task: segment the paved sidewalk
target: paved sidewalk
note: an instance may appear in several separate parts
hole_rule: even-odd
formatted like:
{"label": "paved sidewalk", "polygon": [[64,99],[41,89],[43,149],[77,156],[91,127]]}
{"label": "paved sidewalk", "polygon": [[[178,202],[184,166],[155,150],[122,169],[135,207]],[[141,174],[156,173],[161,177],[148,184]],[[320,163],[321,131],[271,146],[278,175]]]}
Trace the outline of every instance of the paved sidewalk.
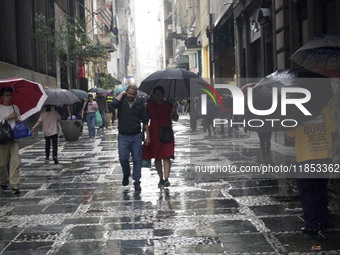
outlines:
{"label": "paved sidewalk", "polygon": [[247,254],[304,254],[312,252],[312,246],[321,246],[320,251],[324,254],[340,254],[340,225],[339,196],[336,191],[337,182],[332,183],[330,192],[331,228],[315,236],[304,235],[299,231],[303,224],[298,194],[294,180],[281,178],[263,178],[244,173],[214,173],[204,171],[204,166],[250,166],[266,164],[290,163],[294,161],[290,148],[274,147],[270,158],[261,158],[257,136],[251,132],[250,137],[242,131],[235,131],[231,137],[219,135],[207,138],[201,129],[196,133],[190,133],[188,116],[181,115],[179,122],[175,123],[174,128],[176,135],[176,157],[173,162],[169,188],[161,189],[157,187],[158,177],[154,167],[142,169],[142,193],[135,193],[132,184],[126,187],[121,186],[122,175],[117,152],[117,132],[116,127],[106,130],[98,136],[93,143],[89,142],[86,129],[82,138],[76,142],[68,142],[63,139],[59,139],[59,151],[60,165],[54,165],[53,161],[45,162],[44,147],[45,142],[41,139],[30,145],[26,144],[20,151],[22,160],[21,171],[21,196],[14,196],[10,191],[0,192],[0,254],[59,254],[63,255],[90,254]]}

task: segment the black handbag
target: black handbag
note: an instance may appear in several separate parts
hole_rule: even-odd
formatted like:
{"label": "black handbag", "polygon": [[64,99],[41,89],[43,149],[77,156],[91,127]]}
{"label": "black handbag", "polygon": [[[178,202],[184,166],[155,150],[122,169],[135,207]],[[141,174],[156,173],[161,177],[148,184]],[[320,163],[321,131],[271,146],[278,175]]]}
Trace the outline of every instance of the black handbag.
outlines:
{"label": "black handbag", "polygon": [[13,131],[10,125],[7,121],[3,121],[5,122],[0,122],[0,144],[4,144],[13,141],[14,139]]}
{"label": "black handbag", "polygon": [[[169,143],[173,142],[174,136],[172,128],[161,126],[159,128],[159,140],[164,143]],[[157,119],[159,123],[159,114],[157,108],[157,107],[155,108],[157,115]]]}
{"label": "black handbag", "polygon": [[173,135],[174,137],[173,130],[170,128],[160,126],[159,129],[159,140],[164,143],[171,143],[173,140]]}

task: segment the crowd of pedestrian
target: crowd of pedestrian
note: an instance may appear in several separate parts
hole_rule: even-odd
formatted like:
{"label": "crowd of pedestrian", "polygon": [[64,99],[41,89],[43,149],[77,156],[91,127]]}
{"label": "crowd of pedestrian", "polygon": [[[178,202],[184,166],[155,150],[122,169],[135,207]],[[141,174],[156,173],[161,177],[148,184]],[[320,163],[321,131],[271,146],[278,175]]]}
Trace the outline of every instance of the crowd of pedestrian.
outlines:
{"label": "crowd of pedestrian", "polygon": [[[106,113],[112,113],[112,125],[116,117],[118,121],[118,150],[119,160],[122,170],[122,186],[129,186],[131,174],[135,192],[141,192],[142,164],[143,160],[149,161],[154,160],[154,165],[159,177],[158,188],[170,187],[171,160],[175,159],[175,138],[172,126],[173,121],[178,121],[179,115],[190,114],[190,127],[193,133],[201,126],[208,137],[219,134],[224,136],[226,123],[228,136],[232,134],[233,130],[238,130],[237,125],[231,125],[233,119],[238,120],[233,114],[234,104],[232,94],[228,92],[222,95],[220,107],[213,98],[206,100],[206,113],[202,115],[200,98],[196,96],[189,98],[173,98],[171,102],[164,99],[165,92],[163,87],[157,86],[153,89],[152,94],[147,101],[137,96],[138,92],[138,86],[130,85],[116,97],[105,97],[97,92],[96,101],[91,93],[75,115],[87,123],[89,140],[93,142],[96,135],[96,125],[103,131],[105,126]],[[339,139],[337,121],[338,121],[340,100],[332,98],[323,108],[319,115],[305,121],[285,133],[287,141],[295,142],[296,164],[299,169],[310,168],[311,165],[318,166],[327,166],[333,164],[335,148]],[[330,177],[328,174],[309,176],[303,174],[297,177],[297,184],[300,194],[305,226],[301,232],[314,235],[326,227],[329,219],[328,202],[328,186]],[[52,154],[54,163],[58,165],[58,136],[59,132],[58,123],[62,120],[73,116],[69,107],[56,109],[50,105],[46,105],[38,120],[32,128],[33,132],[42,123],[45,140],[45,152],[46,160],[49,160],[51,143],[52,141]],[[2,190],[8,189],[8,183],[14,194],[20,194],[20,177],[19,168],[20,164],[19,147],[17,140],[13,140],[9,142],[0,144],[0,186]],[[7,123],[13,128],[18,120],[20,113],[18,107],[12,104],[11,98],[13,92],[11,88],[0,89],[0,119],[1,123]],[[273,130],[257,130],[260,151],[263,157],[270,157],[271,151],[271,138]],[[331,71],[313,67],[312,71],[333,79],[334,87],[338,87],[340,72],[336,70]],[[132,158],[132,172],[130,164],[130,158]],[[223,120],[216,124],[215,119]],[[339,97],[339,88],[335,96]],[[309,132],[305,130],[313,130],[316,132]]]}
{"label": "crowd of pedestrian", "polygon": [[[129,85],[127,89],[121,93],[108,104],[105,98],[97,95],[95,101],[92,94],[88,94],[88,98],[84,103],[80,114],[82,119],[86,121],[88,128],[89,138],[92,142],[96,134],[96,112],[99,111],[103,119],[106,112],[118,110],[118,151],[120,164],[122,168],[122,185],[127,187],[131,175],[130,158],[132,158],[132,176],[135,192],[141,192],[141,169],[143,160],[154,160],[154,164],[159,177],[158,188],[170,187],[171,160],[175,159],[175,139],[172,128],[172,121],[177,121],[179,117],[178,110],[178,100],[171,102],[164,100],[164,89],[159,86],[154,88],[151,97],[147,102],[137,97],[137,86]],[[297,161],[298,167],[307,167],[312,164],[327,165],[332,163],[333,155],[333,148],[338,138],[335,111],[334,100],[331,100],[324,108],[320,114],[313,119],[301,124],[285,133],[288,141],[295,141]],[[321,177],[311,178],[300,176],[297,180],[297,185],[300,193],[305,225],[302,229],[303,233],[316,234],[328,224],[328,198],[327,189],[330,177],[326,175]],[[186,100],[191,105],[187,109],[190,115],[190,126],[193,132],[198,130],[197,121],[202,118],[202,129],[210,136],[218,132],[212,120],[217,116],[227,119],[229,123],[233,117],[232,112],[233,103],[231,95],[227,94],[222,97],[223,104],[221,108],[217,108],[213,100],[207,100],[207,114],[203,116],[200,112],[200,101],[198,97]],[[0,181],[1,189],[6,190],[8,181],[14,194],[20,194],[19,183],[20,179],[19,168],[20,162],[18,142],[14,140],[8,143],[0,145]],[[46,161],[50,156],[50,147],[52,142],[52,152],[54,163],[58,165],[58,124],[62,119],[61,115],[56,111],[54,106],[46,105],[38,120],[32,128],[33,132],[42,123],[45,140],[45,147]],[[0,119],[6,121],[13,127],[18,117],[19,111],[16,106],[11,104],[11,89],[2,89],[0,94],[2,102],[0,106]],[[258,132],[262,155],[270,155],[271,131]],[[161,129],[171,130],[170,141],[163,141]],[[306,128],[313,128],[322,132],[310,134],[305,132]],[[227,124],[228,135],[232,133],[232,126]],[[224,135],[224,126],[220,125],[220,134]],[[7,173],[8,162],[10,171]],[[103,124],[99,128],[104,128]]]}

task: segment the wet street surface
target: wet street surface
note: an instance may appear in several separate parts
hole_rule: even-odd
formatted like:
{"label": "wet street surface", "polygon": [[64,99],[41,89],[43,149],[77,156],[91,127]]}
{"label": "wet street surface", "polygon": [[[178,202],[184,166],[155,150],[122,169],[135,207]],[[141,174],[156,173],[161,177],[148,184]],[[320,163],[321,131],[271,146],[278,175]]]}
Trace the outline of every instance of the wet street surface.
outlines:
{"label": "wet street surface", "polygon": [[34,143],[23,147],[20,151],[22,161],[21,168],[21,195],[15,196],[9,191],[0,191],[0,254],[58,254],[62,255],[93,254],[264,254],[340,254],[340,238],[339,181],[333,180],[330,186],[330,227],[315,236],[302,234],[300,228],[304,226],[297,188],[294,179],[262,177],[256,174],[228,172],[207,172],[208,166],[250,166],[264,164],[288,164],[294,162],[293,148],[273,145],[271,157],[261,158],[258,139],[255,133],[245,133],[242,128],[231,135],[206,137],[200,125],[198,132],[192,133],[189,127],[189,116],[180,116],[180,120],[174,126],[176,137],[176,153],[170,176],[171,187],[160,189],[157,185],[159,180],[155,167],[142,169],[142,192],[134,193],[131,177],[129,186],[125,187],[121,185],[122,175],[117,152],[117,130],[116,126],[99,133],[93,143],[89,141],[86,128],[81,139],[75,142],[69,142],[59,138],[59,165],[45,161],[44,139],[36,139]]}

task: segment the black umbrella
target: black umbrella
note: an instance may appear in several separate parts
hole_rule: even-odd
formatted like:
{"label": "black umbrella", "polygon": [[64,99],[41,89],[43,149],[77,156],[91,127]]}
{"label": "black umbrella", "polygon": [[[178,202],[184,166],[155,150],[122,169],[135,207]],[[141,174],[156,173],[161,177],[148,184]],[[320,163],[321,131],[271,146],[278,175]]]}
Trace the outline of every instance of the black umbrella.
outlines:
{"label": "black umbrella", "polygon": [[316,68],[321,69],[340,69],[340,33],[335,34],[322,34],[315,37],[306,43],[291,56],[290,59],[300,65],[307,69],[312,70]]}
{"label": "black umbrella", "polygon": [[[320,113],[322,109],[331,98],[333,94],[331,83],[329,79],[317,74],[304,69],[292,69],[288,70],[280,70],[267,76],[258,83],[253,89],[252,101],[255,109],[260,110],[266,110],[270,109],[273,103],[272,95],[273,91],[273,88],[278,88],[278,95],[277,100],[278,104],[276,109],[272,114],[261,116],[251,112],[247,104],[245,117],[246,121],[252,124],[247,126],[252,130],[271,131],[286,130],[290,128],[295,124],[290,120],[295,120],[298,124],[302,123],[309,119],[314,117]],[[285,108],[286,110],[286,116],[281,111],[281,92],[282,88],[291,88],[293,87],[302,88],[306,89],[310,92],[311,96],[310,100],[302,105],[312,115],[307,115],[294,104],[287,104]],[[296,92],[289,92],[286,96],[287,100],[296,99],[301,99],[305,97],[304,93]],[[248,91],[248,96],[250,96]]]}
{"label": "black umbrella", "polygon": [[194,83],[200,83],[198,82],[207,83],[196,74],[192,72],[179,69],[166,69],[166,70],[154,72],[142,81],[139,89],[147,93],[147,94],[151,94],[153,89],[157,86],[163,87],[165,91],[165,97],[169,98],[184,97],[190,97],[190,86]]}
{"label": "black umbrella", "polygon": [[90,92],[97,93],[101,93],[99,94],[107,92],[105,89],[96,87],[94,88],[92,88],[88,91]]}
{"label": "black umbrella", "polygon": [[77,89],[71,89],[70,91],[75,95],[81,100],[89,98],[88,97],[88,93],[86,91]]}

